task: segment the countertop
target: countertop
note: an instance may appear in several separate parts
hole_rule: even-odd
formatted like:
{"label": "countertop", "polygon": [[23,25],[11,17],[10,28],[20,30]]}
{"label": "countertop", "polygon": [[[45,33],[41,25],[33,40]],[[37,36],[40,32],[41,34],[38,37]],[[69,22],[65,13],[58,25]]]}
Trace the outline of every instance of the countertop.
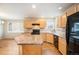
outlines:
{"label": "countertop", "polygon": [[64,34],[64,36],[59,34],[58,32],[40,32],[42,33],[37,37],[36,35],[37,39],[34,39],[34,36],[29,33],[24,33],[14,38],[17,44],[42,44],[43,42],[43,38],[41,34],[45,33],[50,33],[48,34],[56,35],[64,39],[66,39],[65,36]]}
{"label": "countertop", "polygon": [[[43,40],[42,35],[34,36],[28,33],[26,34],[22,34],[16,37],[15,38],[15,42],[16,40],[17,44],[42,44],[43,42]],[[36,39],[35,40],[35,38],[36,38]]]}
{"label": "countertop", "polygon": [[65,33],[61,33],[61,34],[58,32],[53,32],[53,34],[58,36],[64,39],[66,39],[66,37]]}

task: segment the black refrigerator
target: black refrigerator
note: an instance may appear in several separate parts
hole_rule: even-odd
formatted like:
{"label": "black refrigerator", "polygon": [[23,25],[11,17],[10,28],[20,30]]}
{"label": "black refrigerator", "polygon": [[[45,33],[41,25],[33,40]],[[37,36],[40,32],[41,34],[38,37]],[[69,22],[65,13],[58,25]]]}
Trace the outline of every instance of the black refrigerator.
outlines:
{"label": "black refrigerator", "polygon": [[79,12],[76,13],[72,15],[67,17],[66,31],[66,35],[67,49],[67,54],[70,55],[79,55]]}

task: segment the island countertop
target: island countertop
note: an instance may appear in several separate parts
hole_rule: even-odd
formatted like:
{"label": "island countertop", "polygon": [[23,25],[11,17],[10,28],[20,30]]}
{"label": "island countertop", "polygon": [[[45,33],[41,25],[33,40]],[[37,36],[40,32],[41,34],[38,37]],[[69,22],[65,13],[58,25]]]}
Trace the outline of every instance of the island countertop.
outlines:
{"label": "island countertop", "polygon": [[[15,40],[17,44],[42,44],[43,42],[43,38],[41,34],[39,35],[33,36],[35,35],[31,35],[31,33],[25,33],[20,35],[16,37],[15,36]],[[36,37],[38,39],[33,38]]]}

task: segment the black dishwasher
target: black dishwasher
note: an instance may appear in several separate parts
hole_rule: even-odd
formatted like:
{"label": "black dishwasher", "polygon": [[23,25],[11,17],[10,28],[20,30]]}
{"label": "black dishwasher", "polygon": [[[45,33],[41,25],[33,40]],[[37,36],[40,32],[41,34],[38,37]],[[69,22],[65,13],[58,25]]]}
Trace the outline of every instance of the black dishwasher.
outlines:
{"label": "black dishwasher", "polygon": [[58,50],[58,36],[56,35],[54,35],[54,45]]}

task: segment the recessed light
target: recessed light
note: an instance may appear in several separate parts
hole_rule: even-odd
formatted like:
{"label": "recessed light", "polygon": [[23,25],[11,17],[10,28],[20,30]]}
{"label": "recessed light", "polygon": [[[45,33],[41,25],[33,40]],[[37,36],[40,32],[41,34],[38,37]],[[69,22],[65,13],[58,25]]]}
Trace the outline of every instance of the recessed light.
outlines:
{"label": "recessed light", "polygon": [[63,8],[61,7],[57,8],[60,10]]}
{"label": "recessed light", "polygon": [[32,8],[36,8],[36,4],[35,6],[33,3]]}

